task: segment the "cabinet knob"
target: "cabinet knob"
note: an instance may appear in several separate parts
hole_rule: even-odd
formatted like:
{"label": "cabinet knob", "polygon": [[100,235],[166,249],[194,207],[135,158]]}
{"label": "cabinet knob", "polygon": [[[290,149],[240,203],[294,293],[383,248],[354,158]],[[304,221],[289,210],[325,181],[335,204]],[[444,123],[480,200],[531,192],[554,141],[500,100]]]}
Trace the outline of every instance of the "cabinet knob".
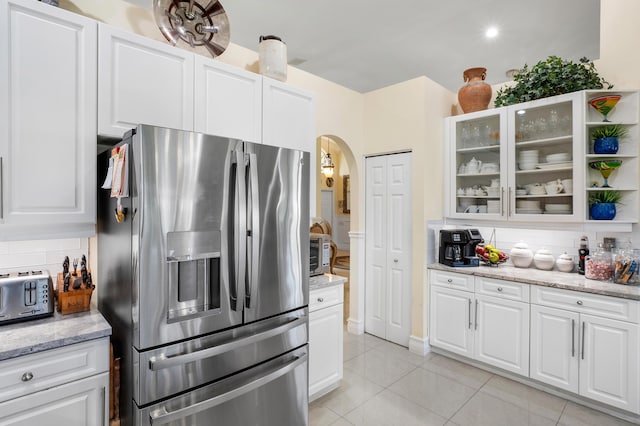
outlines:
{"label": "cabinet knob", "polygon": [[452,279],[450,278],[448,279],[447,280],[448,283],[452,283]]}
{"label": "cabinet knob", "polygon": [[583,302],[580,300],[578,300],[577,303],[579,305],[583,305]]}
{"label": "cabinet knob", "polygon": [[318,298],[317,299],[318,302],[322,302],[325,300],[321,297],[320,297]]}
{"label": "cabinet knob", "polygon": [[394,263],[398,263],[398,259],[394,259]]}
{"label": "cabinet knob", "polygon": [[502,287],[498,287],[497,290],[498,292],[502,292],[503,291]]}
{"label": "cabinet knob", "polygon": [[22,375],[21,379],[23,382],[27,382],[33,379],[33,375],[31,372],[27,372]]}

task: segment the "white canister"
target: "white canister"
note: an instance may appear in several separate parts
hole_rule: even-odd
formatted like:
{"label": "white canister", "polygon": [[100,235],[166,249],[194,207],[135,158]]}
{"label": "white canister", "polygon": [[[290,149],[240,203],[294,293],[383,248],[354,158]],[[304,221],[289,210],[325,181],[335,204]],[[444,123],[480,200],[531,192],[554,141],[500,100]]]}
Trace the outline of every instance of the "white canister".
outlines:
{"label": "white canister", "polygon": [[286,81],[287,75],[287,54],[286,45],[279,37],[271,35],[260,36],[259,41],[259,70],[262,75],[281,81]]}
{"label": "white canister", "polygon": [[551,252],[552,251],[542,248],[537,251],[533,258],[534,264],[537,269],[546,270],[550,270],[554,268],[555,260]]}

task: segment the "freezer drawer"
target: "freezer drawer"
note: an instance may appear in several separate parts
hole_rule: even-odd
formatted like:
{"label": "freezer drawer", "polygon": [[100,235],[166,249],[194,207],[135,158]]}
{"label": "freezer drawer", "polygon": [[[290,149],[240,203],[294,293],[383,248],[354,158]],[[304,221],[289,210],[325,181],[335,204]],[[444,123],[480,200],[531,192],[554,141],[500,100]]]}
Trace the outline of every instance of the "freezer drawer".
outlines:
{"label": "freezer drawer", "polygon": [[308,347],[304,347],[220,381],[145,408],[135,408],[136,425],[203,426],[222,426],[259,425],[263,426],[308,425]]}
{"label": "freezer drawer", "polygon": [[307,308],[299,310],[230,330],[143,352],[133,349],[134,361],[134,375],[140,379],[136,381],[133,397],[136,403],[141,406],[217,380],[221,378],[258,364],[305,345],[308,341],[308,319]]}

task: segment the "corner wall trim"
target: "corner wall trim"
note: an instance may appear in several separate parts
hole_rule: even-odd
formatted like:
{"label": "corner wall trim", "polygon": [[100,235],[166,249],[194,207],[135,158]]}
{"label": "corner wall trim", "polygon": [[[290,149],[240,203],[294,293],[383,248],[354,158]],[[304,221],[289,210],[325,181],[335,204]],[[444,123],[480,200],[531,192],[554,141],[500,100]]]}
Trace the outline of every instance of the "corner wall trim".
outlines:
{"label": "corner wall trim", "polygon": [[359,335],[365,334],[364,333],[364,323],[363,321],[359,321],[352,318],[349,318],[347,322],[347,331],[352,334]]}
{"label": "corner wall trim", "polygon": [[412,335],[409,339],[409,351],[418,355],[425,356],[431,349],[428,341],[428,337],[424,338],[417,337]]}

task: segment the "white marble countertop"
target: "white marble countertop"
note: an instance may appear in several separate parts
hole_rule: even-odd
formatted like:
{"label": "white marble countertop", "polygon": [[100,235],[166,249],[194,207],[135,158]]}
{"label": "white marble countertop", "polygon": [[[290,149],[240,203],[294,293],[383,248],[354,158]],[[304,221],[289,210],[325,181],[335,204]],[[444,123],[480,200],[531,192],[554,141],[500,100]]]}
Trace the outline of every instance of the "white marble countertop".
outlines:
{"label": "white marble countertop", "polygon": [[316,289],[342,284],[346,282],[346,277],[336,275],[328,274],[321,275],[310,277],[309,282],[309,291],[318,290]]}
{"label": "white marble countertop", "polygon": [[567,273],[553,270],[549,271],[540,270],[533,268],[518,268],[507,264],[496,267],[483,266],[475,267],[452,267],[437,263],[428,265],[428,269],[440,270],[472,275],[518,282],[530,284],[598,294],[636,300],[640,300],[640,285],[623,285],[605,281],[591,280],[577,273]]}
{"label": "white marble countertop", "polygon": [[63,315],[55,311],[54,316],[36,320],[27,321],[0,326],[0,360],[4,360],[33,353],[99,338],[111,335],[111,326],[93,305],[90,311],[75,314]]}

